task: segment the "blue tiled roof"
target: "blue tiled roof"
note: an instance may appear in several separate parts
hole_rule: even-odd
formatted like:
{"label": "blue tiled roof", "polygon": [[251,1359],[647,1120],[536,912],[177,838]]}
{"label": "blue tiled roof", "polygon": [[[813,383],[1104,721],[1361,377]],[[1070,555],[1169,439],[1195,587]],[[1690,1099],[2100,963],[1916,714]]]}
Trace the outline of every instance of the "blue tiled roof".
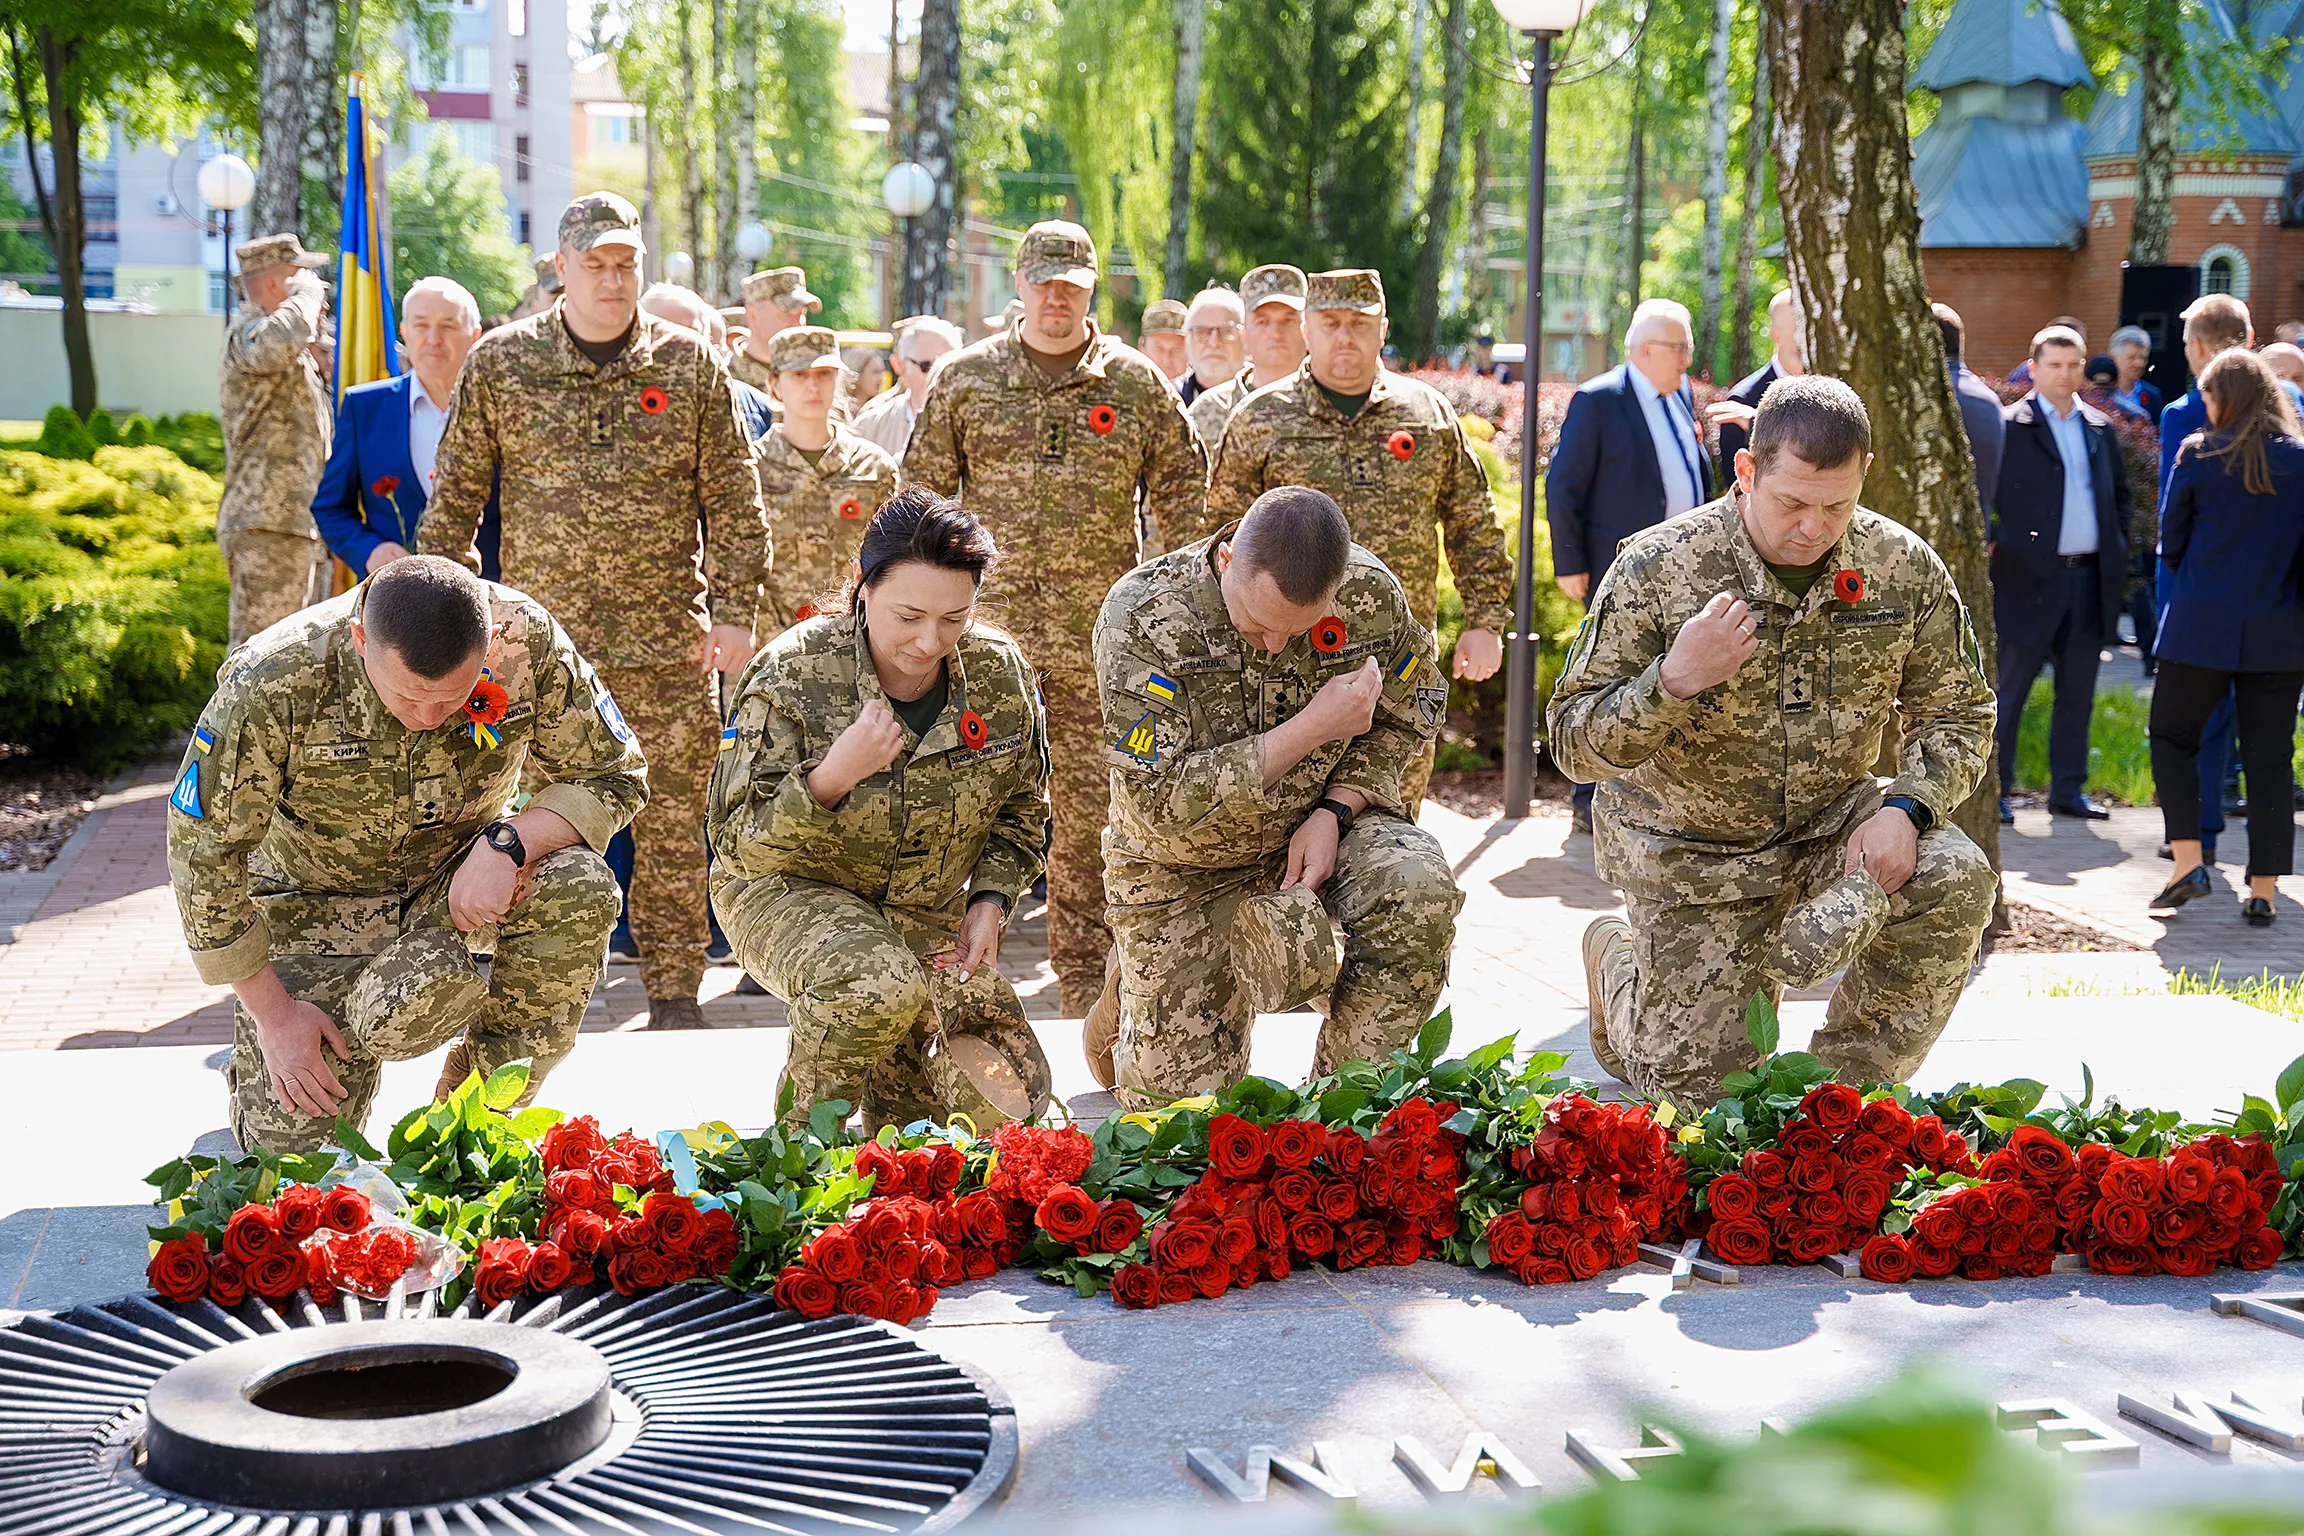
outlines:
{"label": "blue tiled roof", "polygon": [[2089,214],[2088,175],[2079,151],[2081,124],[2068,118],[2042,123],[2009,123],[1984,116],[1931,125],[1917,140],[1913,164],[1923,247],[2050,247],[2076,244]]}
{"label": "blue tiled roof", "polygon": [[2066,21],[2051,0],[1958,0],[1910,84],[1936,92],[1975,82],[2010,86],[2042,81],[2062,88],[2094,83]]}
{"label": "blue tiled roof", "polygon": [[[2217,91],[2190,81],[2180,102],[2177,153],[2295,155],[2304,150],[2297,133],[2280,115],[2244,110],[2219,98]],[[2125,157],[2135,153],[2142,93],[2131,69],[2126,69],[2125,91],[2109,87],[2100,93],[2088,121],[2083,153],[2089,159]],[[2220,0],[2204,0],[2183,10],[2188,49],[2202,54],[2232,46],[2239,32]],[[2267,79],[2266,88],[2277,109],[2295,107],[2298,87]]]}

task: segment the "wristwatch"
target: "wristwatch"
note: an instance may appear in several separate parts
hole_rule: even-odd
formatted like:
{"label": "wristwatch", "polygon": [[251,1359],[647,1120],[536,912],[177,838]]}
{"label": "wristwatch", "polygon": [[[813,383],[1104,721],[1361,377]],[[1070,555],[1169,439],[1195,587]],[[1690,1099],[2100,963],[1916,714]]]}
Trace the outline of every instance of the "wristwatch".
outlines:
{"label": "wristwatch", "polygon": [[527,851],[517,830],[509,821],[497,820],[482,829],[481,840],[492,848],[511,857],[517,868],[524,867],[527,861]]}
{"label": "wristwatch", "polygon": [[1912,822],[1916,831],[1924,833],[1932,827],[1934,818],[1928,807],[1917,799],[1909,796],[1898,795],[1887,797],[1883,803],[1884,808],[1893,808],[1903,811]]}
{"label": "wristwatch", "polygon": [[1315,802],[1314,810],[1326,810],[1334,816],[1338,824],[1339,837],[1350,831],[1355,819],[1355,813],[1346,805],[1340,801],[1329,797],[1323,797]]}

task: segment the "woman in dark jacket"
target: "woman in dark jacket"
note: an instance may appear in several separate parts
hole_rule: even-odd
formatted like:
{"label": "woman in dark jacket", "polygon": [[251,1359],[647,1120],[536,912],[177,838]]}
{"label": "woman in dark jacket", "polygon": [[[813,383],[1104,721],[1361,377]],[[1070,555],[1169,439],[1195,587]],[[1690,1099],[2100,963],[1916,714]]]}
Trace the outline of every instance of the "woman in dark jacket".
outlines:
{"label": "woman in dark jacket", "polygon": [[2183,443],[2169,480],[2160,539],[2165,612],[2156,642],[2158,669],[2149,722],[2152,764],[2177,875],[2150,904],[2153,911],[2172,911],[2211,890],[2202,862],[2197,757],[2204,723],[2229,684],[2236,692],[2239,742],[2247,784],[2249,852],[2244,916],[2251,925],[2270,926],[2276,877],[2293,872],[2294,828],[2292,754],[2300,687],[2304,689],[2304,597],[2298,571],[2304,556],[2304,444],[2295,410],[2267,365],[2246,349],[2232,349],[2211,362],[2198,381],[2210,425]]}

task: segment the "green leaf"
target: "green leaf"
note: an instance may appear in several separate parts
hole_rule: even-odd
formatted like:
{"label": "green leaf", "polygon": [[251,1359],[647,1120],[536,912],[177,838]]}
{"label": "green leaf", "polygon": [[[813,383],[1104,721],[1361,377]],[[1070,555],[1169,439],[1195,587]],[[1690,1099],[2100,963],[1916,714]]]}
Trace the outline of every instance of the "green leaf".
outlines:
{"label": "green leaf", "polygon": [[357,1158],[363,1161],[374,1163],[386,1160],[358,1128],[340,1114],[334,1121],[334,1135],[336,1143]]}
{"label": "green leaf", "polygon": [[488,1108],[501,1112],[509,1109],[525,1092],[531,1076],[530,1062],[526,1058],[507,1063],[489,1075],[483,1088],[481,1096]]}
{"label": "green leaf", "polygon": [[183,1223],[169,1226],[146,1226],[147,1233],[154,1240],[164,1243],[188,1235],[192,1229]]}
{"label": "green leaf", "polygon": [[1780,1037],[1780,1026],[1775,1006],[1764,989],[1755,991],[1746,1008],[1746,1035],[1757,1053],[1764,1058],[1775,1055]]}
{"label": "green leaf", "polygon": [[1506,1035],[1475,1050],[1466,1059],[1466,1064],[1473,1072],[1487,1072],[1511,1058],[1518,1037],[1516,1033]]}
{"label": "green leaf", "polygon": [[834,1140],[850,1108],[846,1101],[829,1100],[818,1103],[811,1111],[808,1122],[810,1131],[818,1140],[829,1144]]}
{"label": "green leaf", "polygon": [[510,1118],[509,1127],[513,1134],[526,1141],[534,1141],[562,1122],[565,1117],[562,1111],[544,1106],[533,1106]]}
{"label": "green leaf", "polygon": [[1721,1081],[1722,1092],[1727,1095],[1741,1096],[1761,1086],[1762,1079],[1755,1073],[1745,1070],[1729,1072]]}
{"label": "green leaf", "polygon": [[2013,1079],[2001,1085],[2001,1089],[2012,1097],[2018,1118],[2030,1115],[2047,1092],[2047,1086],[2043,1083],[2028,1079]]}
{"label": "green leaf", "polygon": [[782,1077],[778,1085],[774,1107],[774,1118],[777,1125],[784,1124],[792,1106],[794,1090],[791,1077],[787,1074]]}
{"label": "green leaf", "polygon": [[1414,1054],[1428,1063],[1437,1061],[1446,1050],[1452,1037],[1452,1009],[1444,1009],[1423,1026],[1415,1041]]}
{"label": "green leaf", "polygon": [[1351,1087],[1337,1087],[1320,1096],[1318,1103],[1318,1116],[1322,1121],[1333,1124],[1347,1121],[1369,1103],[1370,1095],[1366,1089]]}
{"label": "green leaf", "polygon": [[2304,1056],[2299,1056],[2280,1072],[2276,1080],[2275,1095],[2278,1102],[2284,1105],[2294,1104],[2304,1097]]}

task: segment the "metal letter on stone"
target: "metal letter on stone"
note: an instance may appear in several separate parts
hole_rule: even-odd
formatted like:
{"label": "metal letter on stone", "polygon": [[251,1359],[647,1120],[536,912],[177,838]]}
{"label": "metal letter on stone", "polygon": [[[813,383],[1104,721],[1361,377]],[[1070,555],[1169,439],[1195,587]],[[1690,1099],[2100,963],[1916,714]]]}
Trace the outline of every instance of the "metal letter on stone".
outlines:
{"label": "metal letter on stone", "polygon": [[1638,1244],[1639,1257],[1644,1262],[1666,1268],[1670,1273],[1672,1288],[1676,1291],[1688,1289],[1696,1278],[1723,1285],[1738,1284],[1738,1274],[1733,1266],[1704,1256],[1704,1240],[1697,1238],[1687,1240],[1677,1248],[1655,1243]]}
{"label": "metal letter on stone", "polygon": [[1249,1446],[1243,1469],[1237,1475],[1212,1449],[1187,1447],[1186,1456],[1189,1467],[1219,1493],[1236,1502],[1246,1504],[1265,1504],[1273,1474],[1316,1499],[1335,1505],[1354,1505],[1358,1494],[1342,1472],[1341,1458],[1334,1442],[1315,1442],[1311,1464],[1284,1454],[1269,1445]]}
{"label": "metal letter on stone", "polygon": [[2251,1401],[2241,1393],[2229,1392],[2224,1401],[2213,1401],[2201,1394],[2179,1390],[2173,1393],[2173,1408],[2124,1392],[2118,1396],[2119,1413],[2214,1455],[2230,1455],[2233,1433],[2285,1450],[2304,1450],[2304,1422]]}
{"label": "metal letter on stone", "polygon": [[1596,1477],[1617,1481],[1637,1481],[1641,1463],[1683,1454],[1678,1440],[1667,1432],[1642,1424],[1640,1431],[1640,1444],[1637,1448],[1618,1449],[1602,1446],[1588,1433],[1573,1429],[1566,1433],[1566,1449],[1569,1455]]}
{"label": "metal letter on stone", "polygon": [[2304,1337],[2304,1292],[2284,1291],[2240,1294],[2218,1293],[2210,1297],[2211,1309],[2219,1315],[2244,1317]]}
{"label": "metal letter on stone", "polygon": [[1394,1441],[1394,1462],[1428,1497],[1437,1500],[1468,1496],[1473,1477],[1485,1472],[1510,1492],[1535,1492],[1541,1488],[1540,1480],[1507,1448],[1478,1429],[1468,1434],[1452,1466],[1443,1467],[1418,1437],[1400,1437]]}
{"label": "metal letter on stone", "polygon": [[2030,1430],[2037,1444],[2070,1458],[2080,1467],[2091,1470],[2103,1467],[2134,1467],[2140,1462],[2140,1444],[2114,1430],[2067,1399],[2053,1398],[2005,1402],[1997,1405],[1997,1424],[2002,1430]]}

